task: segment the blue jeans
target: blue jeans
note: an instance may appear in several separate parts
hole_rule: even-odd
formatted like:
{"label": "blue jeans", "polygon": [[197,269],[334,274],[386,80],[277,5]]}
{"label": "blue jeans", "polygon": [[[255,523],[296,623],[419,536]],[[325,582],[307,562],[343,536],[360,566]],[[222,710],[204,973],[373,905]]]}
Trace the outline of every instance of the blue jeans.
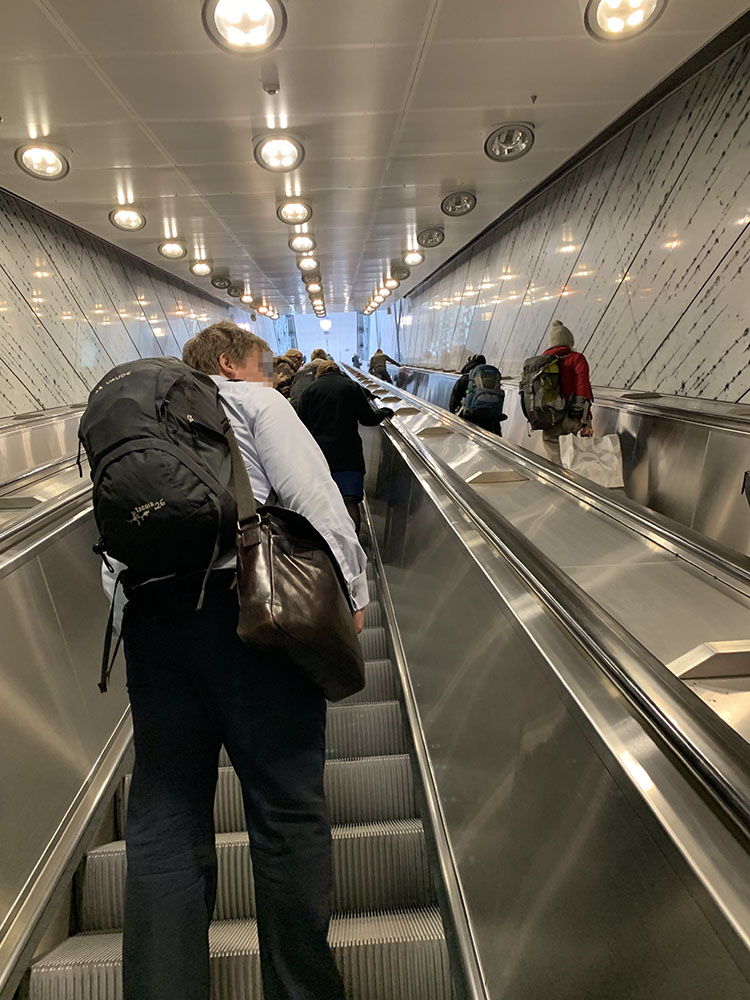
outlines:
{"label": "blue jeans", "polygon": [[[344,1000],[344,989],[327,943],[331,890],[331,842],[323,786],[325,754],[325,699],[303,676],[283,663],[264,661],[236,637],[237,602],[230,571],[213,572],[202,611],[196,613],[192,596],[170,617],[171,588],[169,580],[159,602],[145,597],[128,603],[123,628],[136,754],[128,811],[123,970],[125,1000],[210,1000],[208,929],[214,907],[217,876],[213,811],[220,746],[224,744],[241,783],[253,864],[263,984],[265,1000]],[[161,602],[161,615],[152,617]]]}

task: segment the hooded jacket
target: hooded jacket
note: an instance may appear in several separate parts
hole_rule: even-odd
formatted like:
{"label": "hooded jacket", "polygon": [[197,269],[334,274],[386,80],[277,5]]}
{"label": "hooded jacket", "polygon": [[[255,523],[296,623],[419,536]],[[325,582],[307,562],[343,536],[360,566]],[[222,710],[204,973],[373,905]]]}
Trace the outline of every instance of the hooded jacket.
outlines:
{"label": "hooded jacket", "polygon": [[325,358],[317,358],[301,368],[295,375],[292,382],[289,397],[293,407],[297,410],[302,395],[305,389],[314,382],[318,367]]}
{"label": "hooded jacket", "polygon": [[576,406],[575,397],[593,403],[593,393],[590,381],[588,362],[582,353],[574,351],[569,347],[563,345],[546,349],[545,354],[555,354],[560,360],[560,388],[564,397],[572,402],[572,407],[580,409],[580,406]]}
{"label": "hooded jacket", "polygon": [[458,412],[467,393],[471,371],[479,365],[487,364],[485,356],[480,354],[471,356],[461,370],[460,378],[455,382],[450,396],[449,407],[450,412],[454,413]]}

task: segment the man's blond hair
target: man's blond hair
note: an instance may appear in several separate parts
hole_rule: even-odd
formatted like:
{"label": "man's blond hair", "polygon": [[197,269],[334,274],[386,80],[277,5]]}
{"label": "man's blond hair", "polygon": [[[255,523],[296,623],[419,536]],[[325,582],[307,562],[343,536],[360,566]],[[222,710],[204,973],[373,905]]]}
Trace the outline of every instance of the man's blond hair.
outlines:
{"label": "man's blond hair", "polygon": [[311,361],[320,359],[321,360],[329,360],[327,352],[322,348],[315,348],[311,354]]}
{"label": "man's blond hair", "polygon": [[316,378],[318,378],[325,374],[332,372],[340,372],[339,366],[335,361],[327,360],[322,362],[317,367],[316,374]]}
{"label": "man's blond hair", "polygon": [[269,354],[271,350],[266,341],[249,331],[243,329],[230,320],[222,320],[207,327],[186,342],[183,351],[183,362],[198,371],[212,375],[221,374],[219,359],[223,353],[235,364],[240,365],[246,360],[252,351],[258,349]]}

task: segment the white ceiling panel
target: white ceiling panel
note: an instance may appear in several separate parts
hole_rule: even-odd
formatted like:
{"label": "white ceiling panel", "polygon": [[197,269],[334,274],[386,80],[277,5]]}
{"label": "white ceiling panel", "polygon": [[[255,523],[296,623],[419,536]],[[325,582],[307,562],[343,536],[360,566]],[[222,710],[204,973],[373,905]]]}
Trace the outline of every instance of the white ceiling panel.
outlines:
{"label": "white ceiling panel", "polygon": [[[315,211],[310,227],[317,239],[329,309],[361,308],[385,269],[424,226],[444,225],[446,239],[398,290],[404,293],[558,167],[703,44],[745,10],[745,0],[673,0],[654,29],[628,44],[611,46],[591,39],[583,28],[579,0],[379,0],[287,1],[289,28],[280,47],[261,61],[221,52],[202,30],[199,0],[140,0],[92,6],[91,0],[4,0],[0,53],[0,184],[182,277],[189,278],[188,261],[198,251],[278,307],[306,307],[306,296],[288,239],[293,230],[276,219],[276,206],[288,191],[309,199]],[[40,136],[71,149],[71,174],[52,184],[22,175],[12,159],[17,144]],[[279,176],[264,171],[253,161],[252,138],[264,131],[281,128],[294,132],[305,145],[306,160],[294,174]],[[515,118],[535,123],[537,143],[523,163],[495,165],[483,155],[484,139],[495,124]],[[109,211],[124,199],[145,211],[149,226],[137,234],[120,233],[106,221]],[[442,196],[464,186],[477,192],[477,209],[464,219],[445,219],[439,207]],[[157,247],[168,231],[187,241],[189,259],[171,263],[158,256]],[[261,87],[261,74],[277,70],[281,92],[271,97]]]}

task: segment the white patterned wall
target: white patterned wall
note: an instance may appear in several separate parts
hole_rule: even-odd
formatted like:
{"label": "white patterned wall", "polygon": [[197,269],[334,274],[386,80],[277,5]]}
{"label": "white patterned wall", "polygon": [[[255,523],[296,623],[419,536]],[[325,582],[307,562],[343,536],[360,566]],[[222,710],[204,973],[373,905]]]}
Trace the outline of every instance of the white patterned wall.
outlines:
{"label": "white patterned wall", "polygon": [[[250,324],[250,314],[221,302],[98,239],[0,190],[0,416],[8,415],[84,401],[95,382],[113,366],[140,356],[179,355],[186,340],[203,327],[223,317]],[[261,316],[252,329],[277,349],[273,323]]]}
{"label": "white patterned wall", "polygon": [[746,41],[693,78],[478,242],[436,279],[405,300],[401,336],[404,360],[439,368],[458,369],[469,354],[481,351],[507,375],[517,375],[525,358],[546,348],[546,332],[552,319],[560,319],[575,333],[577,347],[588,355],[595,384],[736,401],[750,394],[750,45]]}

